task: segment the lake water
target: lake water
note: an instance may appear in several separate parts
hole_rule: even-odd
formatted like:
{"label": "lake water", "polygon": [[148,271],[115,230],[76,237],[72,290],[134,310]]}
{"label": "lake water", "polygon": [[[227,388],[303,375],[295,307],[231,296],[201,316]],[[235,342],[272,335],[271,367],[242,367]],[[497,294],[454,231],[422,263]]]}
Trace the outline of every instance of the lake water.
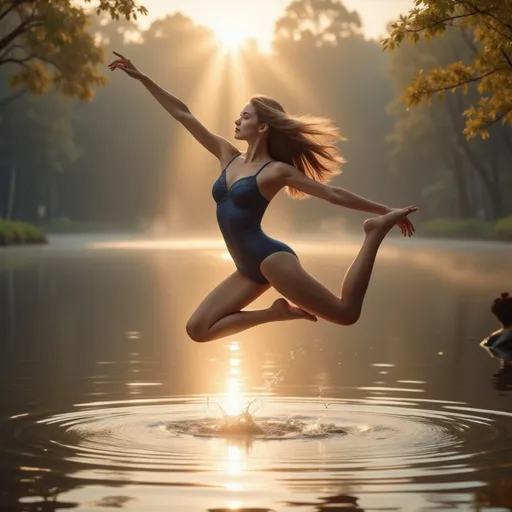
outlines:
{"label": "lake water", "polygon": [[[512,291],[512,245],[389,239],[380,251],[361,320],[351,328],[300,320],[269,324],[208,344],[193,343],[185,332],[186,320],[208,291],[234,269],[219,240],[152,240],[133,237],[56,236],[47,247],[2,249],[0,255],[0,508],[7,510],[45,511],[67,509],[102,511],[114,508],[143,511],[319,511],[446,510],[493,511],[512,510],[512,372],[478,345],[497,326],[489,310],[490,301],[502,291]],[[297,251],[305,267],[335,292],[361,241],[354,238],[334,244],[319,240],[287,240]],[[261,432],[243,436],[222,431],[229,417],[247,410]],[[255,302],[253,308],[266,307],[278,296],[272,289]]]}

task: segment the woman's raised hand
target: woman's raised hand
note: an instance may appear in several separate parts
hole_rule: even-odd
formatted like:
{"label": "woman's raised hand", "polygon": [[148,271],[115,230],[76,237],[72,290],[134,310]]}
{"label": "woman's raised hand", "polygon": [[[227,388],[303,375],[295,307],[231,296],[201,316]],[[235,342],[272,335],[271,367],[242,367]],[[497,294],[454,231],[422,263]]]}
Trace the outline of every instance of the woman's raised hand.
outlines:
{"label": "woman's raised hand", "polygon": [[138,71],[131,61],[122,55],[114,51],[113,53],[119,58],[111,62],[108,66],[111,71],[116,69],[120,69],[128,75],[133,78],[138,79],[142,78],[144,75]]}

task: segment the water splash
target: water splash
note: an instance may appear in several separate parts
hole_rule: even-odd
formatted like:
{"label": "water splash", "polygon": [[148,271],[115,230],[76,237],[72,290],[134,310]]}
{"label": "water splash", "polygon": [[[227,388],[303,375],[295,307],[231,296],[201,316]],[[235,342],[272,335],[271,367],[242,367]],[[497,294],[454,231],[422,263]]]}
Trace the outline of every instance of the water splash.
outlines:
{"label": "water splash", "polygon": [[188,435],[204,437],[249,437],[266,440],[279,439],[292,439],[319,438],[334,435],[342,435],[348,433],[345,429],[334,423],[325,424],[316,419],[303,420],[291,417],[283,419],[277,418],[261,418],[256,421],[250,413],[246,411],[238,415],[232,416],[225,415],[222,419],[203,419],[168,422],[165,428],[174,435]]}
{"label": "water splash", "polygon": [[[230,416],[218,402],[213,402],[220,410],[223,418],[209,418],[167,423],[166,427],[170,433],[177,435],[211,436],[222,437],[254,437],[266,439],[273,438],[312,437],[322,437],[335,434],[346,434],[345,430],[339,426],[332,423],[322,425],[321,420],[325,418],[329,403],[324,404],[325,413],[322,417],[309,419],[308,421],[302,421],[292,417],[284,419],[261,418],[255,419],[254,415],[261,407],[257,407],[251,413],[250,409],[257,401],[263,401],[263,397],[259,395],[248,403],[244,411]],[[210,408],[210,397],[207,397],[207,407]]]}

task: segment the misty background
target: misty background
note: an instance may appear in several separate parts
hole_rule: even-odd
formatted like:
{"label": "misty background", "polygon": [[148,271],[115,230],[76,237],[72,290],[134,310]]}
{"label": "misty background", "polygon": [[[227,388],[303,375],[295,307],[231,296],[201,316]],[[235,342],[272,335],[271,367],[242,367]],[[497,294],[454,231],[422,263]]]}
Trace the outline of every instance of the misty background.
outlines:
{"label": "misty background", "polygon": [[[445,101],[407,109],[401,99],[407,85],[418,71],[474,58],[475,48],[462,31],[449,32],[428,44],[422,41],[414,45],[406,42],[395,51],[383,51],[380,41],[365,38],[359,16],[339,3],[339,16],[325,15],[319,2],[310,2],[313,9],[292,16],[289,9],[276,22],[272,53],[260,52],[256,41],[247,41],[236,55],[223,54],[212,31],[178,12],[152,22],[145,31],[132,21],[113,20],[106,14],[91,17],[90,31],[104,50],[104,63],[98,67],[109,78],[106,86],[96,86],[89,102],[51,92],[38,96],[9,88],[9,77],[14,67],[7,63],[0,67],[0,207],[1,218],[33,222],[59,220],[103,222],[189,235],[217,233],[211,187],[221,170],[217,162],[150,95],[140,83],[119,72],[110,73],[106,65],[115,50],[129,57],[140,70],[185,102],[208,128],[232,140],[233,122],[251,94],[261,93],[276,97],[290,113],[330,116],[348,140],[340,145],[347,162],[341,174],[330,183],[395,207],[418,204],[417,223],[442,218],[495,220],[512,214],[512,199],[505,193],[512,183],[512,131],[509,126],[493,125],[490,139],[465,139],[463,111],[476,99],[476,89],[447,95]],[[361,215],[313,198],[295,202],[281,192],[269,209],[265,222],[282,231],[335,232],[346,226],[359,231]]]}

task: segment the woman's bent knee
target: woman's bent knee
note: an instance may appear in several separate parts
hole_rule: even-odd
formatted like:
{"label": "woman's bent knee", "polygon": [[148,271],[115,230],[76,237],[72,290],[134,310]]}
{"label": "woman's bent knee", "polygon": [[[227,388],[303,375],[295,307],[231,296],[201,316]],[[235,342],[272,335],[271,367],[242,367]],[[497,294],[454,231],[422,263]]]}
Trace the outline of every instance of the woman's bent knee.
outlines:
{"label": "woman's bent knee", "polygon": [[189,336],[193,341],[198,342],[203,342],[208,341],[208,329],[204,327],[201,322],[191,318],[186,325],[186,331]]}

